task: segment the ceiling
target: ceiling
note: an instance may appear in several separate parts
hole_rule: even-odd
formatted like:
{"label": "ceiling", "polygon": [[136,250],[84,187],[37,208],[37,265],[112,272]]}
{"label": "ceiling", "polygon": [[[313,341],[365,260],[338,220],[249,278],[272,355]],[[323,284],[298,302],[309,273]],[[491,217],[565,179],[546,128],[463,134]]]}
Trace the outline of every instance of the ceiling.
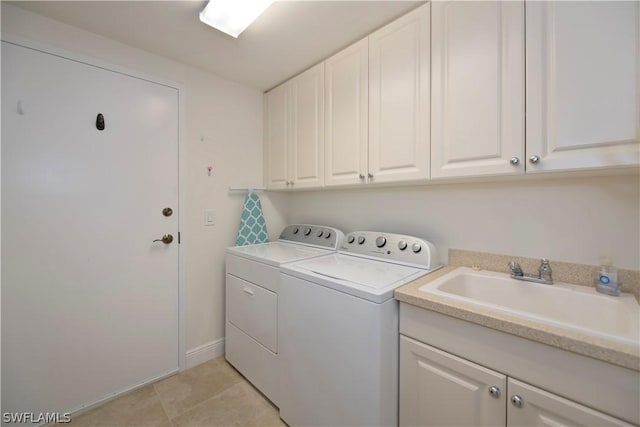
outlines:
{"label": "ceiling", "polygon": [[276,1],[236,40],[200,22],[198,15],[207,1],[16,1],[11,4],[118,41],[216,74],[233,81],[262,90],[269,89],[326,58],[422,3],[422,1]]}

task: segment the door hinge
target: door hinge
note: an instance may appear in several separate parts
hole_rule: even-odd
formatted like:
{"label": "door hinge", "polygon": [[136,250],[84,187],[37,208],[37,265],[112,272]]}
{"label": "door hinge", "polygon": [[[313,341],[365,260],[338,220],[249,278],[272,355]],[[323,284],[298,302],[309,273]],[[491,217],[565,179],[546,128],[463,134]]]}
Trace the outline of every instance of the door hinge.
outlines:
{"label": "door hinge", "polygon": [[182,243],[181,242],[181,234],[182,233],[178,232],[178,244]]}

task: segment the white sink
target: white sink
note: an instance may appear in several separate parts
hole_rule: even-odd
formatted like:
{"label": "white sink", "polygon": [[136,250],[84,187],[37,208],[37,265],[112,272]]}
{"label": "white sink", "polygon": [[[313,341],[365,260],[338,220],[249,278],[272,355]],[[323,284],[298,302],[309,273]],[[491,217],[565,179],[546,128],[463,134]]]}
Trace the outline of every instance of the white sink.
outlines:
{"label": "white sink", "polygon": [[633,346],[640,346],[640,306],[632,295],[613,297],[597,293],[594,288],[557,282],[552,285],[546,285],[512,279],[508,274],[486,271],[476,271],[470,268],[460,267],[419,288],[421,292],[525,318],[597,337],[602,337]]}

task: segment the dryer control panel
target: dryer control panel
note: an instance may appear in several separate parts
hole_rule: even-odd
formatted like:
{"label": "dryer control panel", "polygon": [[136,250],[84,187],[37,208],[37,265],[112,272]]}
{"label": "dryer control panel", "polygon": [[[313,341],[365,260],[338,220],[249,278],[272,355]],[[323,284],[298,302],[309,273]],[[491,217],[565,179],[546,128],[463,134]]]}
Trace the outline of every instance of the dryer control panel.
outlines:
{"label": "dryer control panel", "polygon": [[331,227],[317,225],[303,224],[294,224],[286,227],[281,233],[279,240],[325,248],[330,249],[337,250],[340,246],[344,237],[343,232],[335,228]]}
{"label": "dryer control panel", "polygon": [[435,246],[427,240],[420,238],[411,236],[371,231],[355,231],[347,234],[339,248],[340,252],[352,255],[384,260],[388,262],[392,262],[432,270],[441,266]]}

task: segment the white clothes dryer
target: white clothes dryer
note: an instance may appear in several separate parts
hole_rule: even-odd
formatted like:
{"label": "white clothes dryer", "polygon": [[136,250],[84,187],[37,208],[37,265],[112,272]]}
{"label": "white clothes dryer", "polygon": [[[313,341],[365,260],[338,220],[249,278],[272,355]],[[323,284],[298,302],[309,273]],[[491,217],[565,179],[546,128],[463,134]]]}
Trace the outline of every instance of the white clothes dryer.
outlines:
{"label": "white clothes dryer", "polygon": [[280,267],[286,263],[319,257],[336,251],[344,236],[341,231],[331,227],[303,224],[294,224],[286,227],[282,232],[278,241],[259,244],[227,248],[226,263],[226,319],[225,358],[277,406],[279,401],[279,383],[277,363],[278,353],[277,319],[278,315],[278,298],[280,279]]}
{"label": "white clothes dryer", "polygon": [[398,424],[398,302],[392,298],[394,289],[441,267],[435,247],[426,240],[408,236],[374,232],[354,232],[348,234],[337,253],[284,265],[282,269],[279,296],[278,336],[280,376],[280,416],[288,425],[303,426],[392,426]]}

